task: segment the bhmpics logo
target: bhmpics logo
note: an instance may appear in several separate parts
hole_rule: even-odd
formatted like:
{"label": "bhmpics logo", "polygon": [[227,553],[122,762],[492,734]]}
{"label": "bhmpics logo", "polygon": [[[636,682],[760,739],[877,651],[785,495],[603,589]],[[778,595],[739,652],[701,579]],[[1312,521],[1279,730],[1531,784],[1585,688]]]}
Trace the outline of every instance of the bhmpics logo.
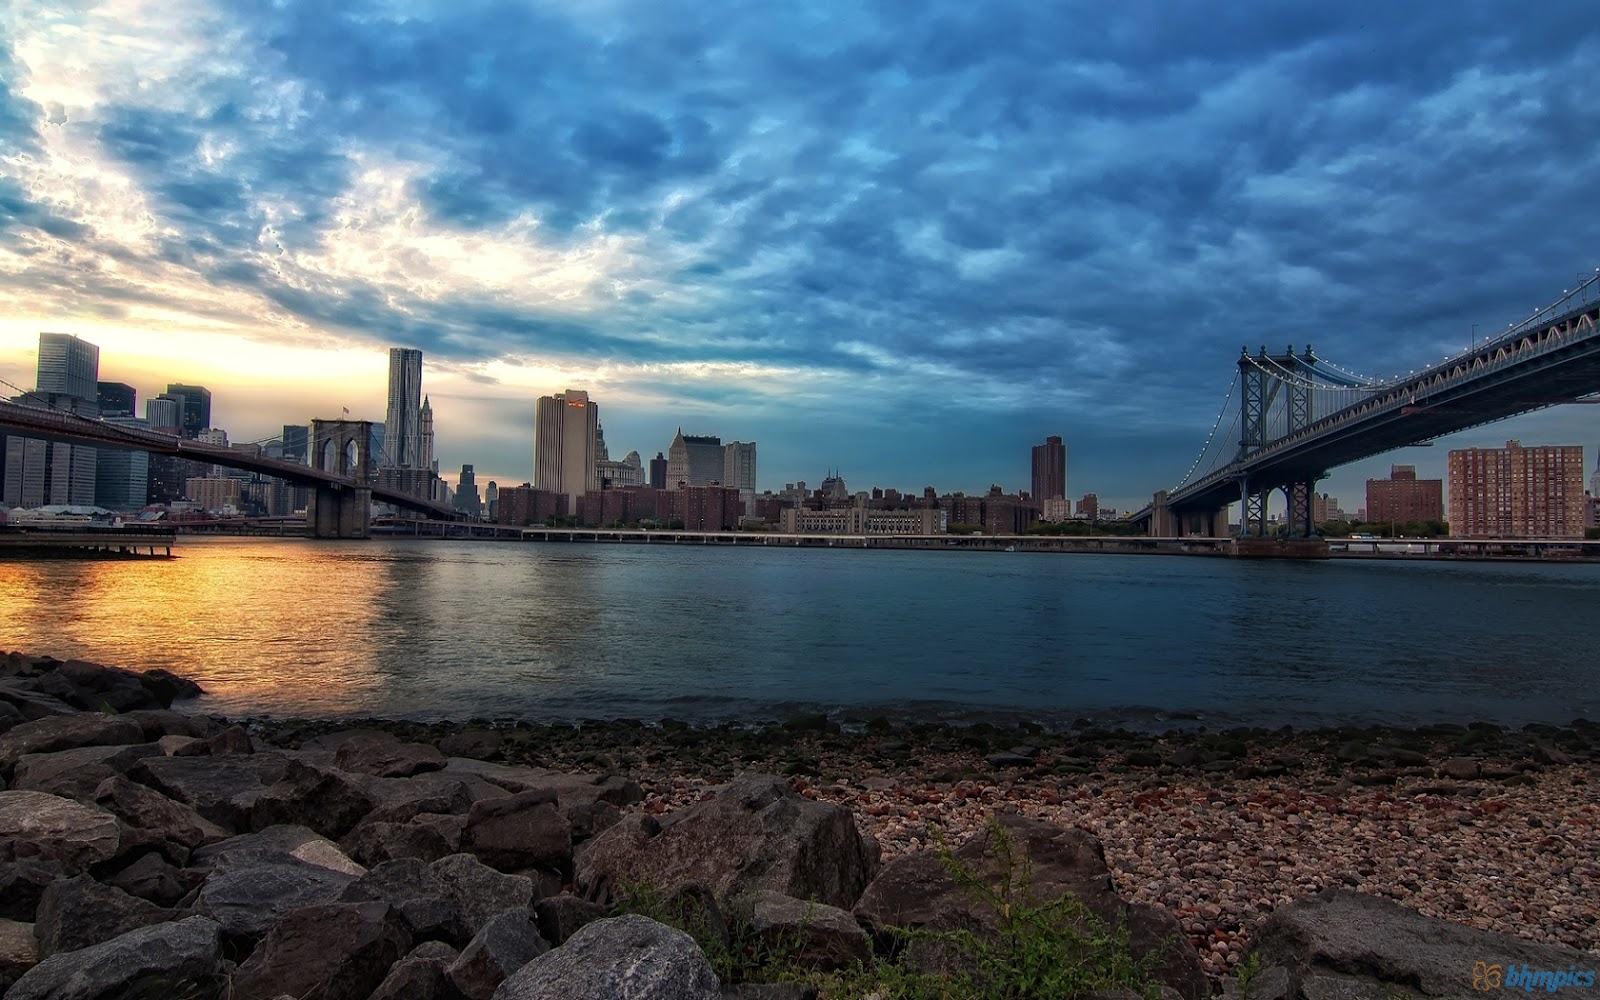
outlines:
{"label": "bhmpics logo", "polygon": [[1567,970],[1534,970],[1525,964],[1502,967],[1499,963],[1476,962],[1473,967],[1472,978],[1473,990],[1488,991],[1504,988],[1517,989],[1530,993],[1540,990],[1550,993],[1566,988],[1593,988],[1596,983],[1596,970],[1580,970],[1574,965]]}

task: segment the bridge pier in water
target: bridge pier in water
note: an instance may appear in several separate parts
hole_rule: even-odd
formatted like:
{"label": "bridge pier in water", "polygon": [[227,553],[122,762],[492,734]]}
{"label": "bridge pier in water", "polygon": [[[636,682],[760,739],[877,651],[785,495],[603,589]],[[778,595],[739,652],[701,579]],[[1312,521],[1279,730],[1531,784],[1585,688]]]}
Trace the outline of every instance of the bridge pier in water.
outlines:
{"label": "bridge pier in water", "polygon": [[371,508],[371,490],[368,484],[372,467],[370,447],[372,425],[370,421],[329,420],[313,419],[311,438],[311,463],[315,468],[354,480],[354,486],[332,484],[315,486],[309,501],[306,518],[306,538],[367,539]]}

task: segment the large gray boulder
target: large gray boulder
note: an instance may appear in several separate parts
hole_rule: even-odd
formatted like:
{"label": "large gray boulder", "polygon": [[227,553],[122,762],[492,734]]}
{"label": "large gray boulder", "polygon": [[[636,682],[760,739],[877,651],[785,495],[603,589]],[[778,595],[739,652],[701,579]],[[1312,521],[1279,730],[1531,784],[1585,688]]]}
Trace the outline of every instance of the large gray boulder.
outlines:
{"label": "large gray boulder", "polygon": [[144,676],[124,669],[78,660],[68,660],[39,678],[39,689],[88,712],[108,711],[122,713],[146,709],[164,709],[171,705],[172,698],[162,700],[155,685],[149,684]]}
{"label": "large gray boulder", "polygon": [[305,907],[285,915],[232,977],[232,1000],[269,1000],[284,994],[303,1000],[368,1000],[392,967],[412,946],[399,918],[384,903],[341,903]]}
{"label": "large gray boulder", "polygon": [[1264,970],[1284,969],[1292,987],[1310,997],[1418,994],[1425,996],[1469,997],[1474,995],[1473,970],[1477,963],[1499,963],[1503,972],[1513,966],[1539,970],[1587,969],[1596,966],[1594,954],[1554,945],[1537,943],[1425,916],[1388,899],[1341,889],[1332,889],[1278,908],[1257,929],[1251,954],[1258,957]]}
{"label": "large gray boulder", "polygon": [[129,745],[144,742],[143,729],[135,722],[119,717],[83,712],[69,715],[56,715],[21,724],[0,735],[0,777],[10,778],[17,762],[25,755],[50,753],[92,746]]}
{"label": "large gray boulder", "polygon": [[500,985],[492,1000],[720,1000],[721,990],[707,959],[688,935],[636,914],[588,923],[562,946],[534,959]]}
{"label": "large gray boulder", "polygon": [[199,756],[147,758],[139,762],[127,772],[131,779],[191,808],[201,816],[233,832],[250,831],[256,804],[269,787],[279,782],[288,769],[288,759],[281,754],[259,753],[216,758]]}
{"label": "large gray boulder", "polygon": [[[1073,896],[1096,918],[1109,927],[1127,926],[1135,957],[1150,958],[1156,977],[1191,1000],[1210,994],[1200,959],[1174,916],[1162,908],[1126,903],[1116,892],[1100,841],[1088,832],[1022,816],[1010,815],[999,817],[999,834],[988,828],[954,851],[954,861],[997,891],[1006,879],[1027,871],[1025,891],[1033,905]],[[921,850],[894,860],[874,879],[854,908],[855,915],[875,935],[882,937],[891,929],[992,933],[998,926],[996,911],[959,883],[937,852]],[[1002,856],[1008,844],[1011,858],[1009,869]]]}
{"label": "large gray boulder", "polygon": [[356,861],[369,867],[391,860],[409,858],[430,862],[461,852],[464,817],[425,813],[421,813],[406,822],[362,822],[340,841],[342,849]]}
{"label": "large gray boulder", "polygon": [[42,791],[81,801],[92,801],[96,789],[103,779],[125,773],[128,768],[142,758],[162,755],[161,749],[155,742],[126,746],[93,746],[55,752],[23,755],[17,762],[11,782],[11,788]]}
{"label": "large gray boulder", "polygon": [[0,994],[10,987],[19,977],[39,961],[38,946],[32,924],[0,918]]}
{"label": "large gray boulder", "polygon": [[847,908],[853,905],[872,877],[877,865],[877,846],[859,833],[850,810],[796,795],[780,777],[746,773],[725,787],[713,800],[699,803],[659,821],[641,814],[630,815],[585,843],[575,854],[574,884],[587,896],[601,899],[620,884],[645,884],[667,893],[689,883],[707,884],[722,903],[752,890],[770,889],[790,896]]}
{"label": "large gray boulder", "polygon": [[430,941],[419,945],[392,966],[382,982],[374,991],[368,1000],[461,1000],[461,995],[448,979],[447,970],[458,954],[454,949],[440,942]]}
{"label": "large gray boulder", "polygon": [[304,907],[332,901],[355,879],[353,875],[303,861],[288,854],[260,851],[232,853],[222,857],[200,889],[195,904],[195,911],[216,921],[231,938],[256,939],[268,933],[285,914]]}
{"label": "large gray boulder", "polygon": [[420,773],[443,770],[447,765],[447,759],[437,748],[425,744],[402,742],[390,734],[376,733],[365,733],[340,744],[335,753],[335,761],[338,767],[346,771],[390,778],[408,778]]}
{"label": "large gray boulder", "polygon": [[501,983],[529,962],[550,949],[532,924],[530,912],[526,908],[505,911],[488,921],[451,964],[447,973],[450,983],[468,1000],[490,1000]]}
{"label": "large gray boulder", "polygon": [[459,890],[438,874],[427,864],[417,859],[396,859],[376,866],[344,888],[335,901],[342,902],[383,902],[391,906],[401,919],[414,940],[443,940],[461,947],[475,935],[469,930],[458,903]]}
{"label": "large gray boulder", "polygon": [[303,826],[286,824],[266,828],[251,834],[243,834],[209,844],[196,850],[189,861],[194,867],[211,867],[231,856],[253,856],[263,854],[287,854],[299,861],[353,876],[361,876],[366,870],[342,852],[337,844]]}
{"label": "large gray boulder", "polygon": [[570,869],[573,846],[571,822],[559,811],[554,793],[543,788],[475,802],[470,809],[463,832],[462,851],[476,856],[486,864],[499,870],[512,872],[533,868],[563,872]]}
{"label": "large gray boulder", "polygon": [[191,917],[184,920],[142,927],[95,946],[50,956],[24,974],[5,995],[7,1000],[120,1000],[131,997],[213,997],[221,986],[220,929],[215,922],[203,917]]}
{"label": "large gray boulder", "polygon": [[0,919],[8,919],[30,923],[34,921],[39,903],[45,891],[51,883],[66,876],[60,863],[33,858],[20,860],[0,862]]}
{"label": "large gray boulder", "polygon": [[871,939],[850,913],[838,908],[801,900],[768,890],[759,890],[739,902],[749,908],[751,929],[758,940],[775,953],[785,954],[787,962],[798,967],[815,970],[835,970],[868,963],[871,958]]}
{"label": "large gray boulder", "polygon": [[23,790],[0,791],[0,862],[29,858],[59,864],[66,874],[75,874],[118,855],[120,832],[115,816],[103,809],[42,792]]}
{"label": "large gray boulder", "polygon": [[200,816],[194,811],[145,786],[133,782],[120,774],[113,774],[99,783],[93,793],[93,801],[114,814],[122,822],[120,852],[124,856],[148,848],[156,849],[177,865],[187,863],[193,849],[228,838],[228,831]]}
{"label": "large gray boulder", "polygon": [[[346,772],[335,766],[324,764],[306,755],[290,755],[283,778],[260,794],[253,803],[250,822],[253,829],[280,824],[301,824],[335,840],[342,838],[379,804],[380,800],[371,783],[380,780]],[[252,759],[235,757],[226,759]]]}
{"label": "large gray boulder", "polygon": [[474,936],[492,919],[505,910],[531,908],[535,895],[534,882],[525,876],[504,874],[484,865],[471,855],[459,854],[440,859],[428,867],[443,883],[449,896],[459,910],[467,935]]}
{"label": "large gray boulder", "polygon": [[41,959],[60,952],[73,951],[110,940],[132,930],[172,919],[172,911],[131,895],[117,888],[99,883],[85,873],[73,878],[55,882],[45,892],[38,908],[35,929]]}

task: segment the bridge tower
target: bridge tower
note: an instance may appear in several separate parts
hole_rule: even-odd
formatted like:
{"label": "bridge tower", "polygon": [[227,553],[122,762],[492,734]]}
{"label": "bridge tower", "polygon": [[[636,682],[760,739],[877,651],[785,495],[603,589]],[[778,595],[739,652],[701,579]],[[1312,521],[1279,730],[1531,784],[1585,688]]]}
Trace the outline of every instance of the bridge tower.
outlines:
{"label": "bridge tower", "polygon": [[[1297,356],[1291,344],[1282,355],[1269,355],[1264,345],[1253,358],[1243,346],[1239,361],[1241,391],[1240,440],[1236,460],[1244,461],[1265,448],[1269,443],[1306,429],[1314,419],[1312,370],[1317,358],[1309,344],[1302,355]],[[1310,536],[1313,531],[1313,497],[1318,476],[1297,478],[1287,481],[1252,480],[1246,474],[1239,477],[1241,499],[1241,535],[1266,535],[1268,497],[1280,487],[1286,495],[1290,534]]]}
{"label": "bridge tower", "polygon": [[310,538],[367,538],[371,501],[370,476],[373,465],[371,458],[371,421],[313,419],[311,432],[310,461],[315,468],[353,479],[353,485],[317,485],[311,493],[306,516],[306,536]]}

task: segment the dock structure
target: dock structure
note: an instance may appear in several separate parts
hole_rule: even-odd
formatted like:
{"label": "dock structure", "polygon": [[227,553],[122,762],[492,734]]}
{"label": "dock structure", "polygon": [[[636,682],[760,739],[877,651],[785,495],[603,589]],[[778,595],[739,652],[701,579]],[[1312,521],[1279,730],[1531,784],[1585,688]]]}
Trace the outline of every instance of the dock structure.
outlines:
{"label": "dock structure", "polygon": [[104,558],[171,558],[175,534],[170,530],[142,528],[134,530],[81,528],[67,529],[0,528],[0,559],[30,557]]}

